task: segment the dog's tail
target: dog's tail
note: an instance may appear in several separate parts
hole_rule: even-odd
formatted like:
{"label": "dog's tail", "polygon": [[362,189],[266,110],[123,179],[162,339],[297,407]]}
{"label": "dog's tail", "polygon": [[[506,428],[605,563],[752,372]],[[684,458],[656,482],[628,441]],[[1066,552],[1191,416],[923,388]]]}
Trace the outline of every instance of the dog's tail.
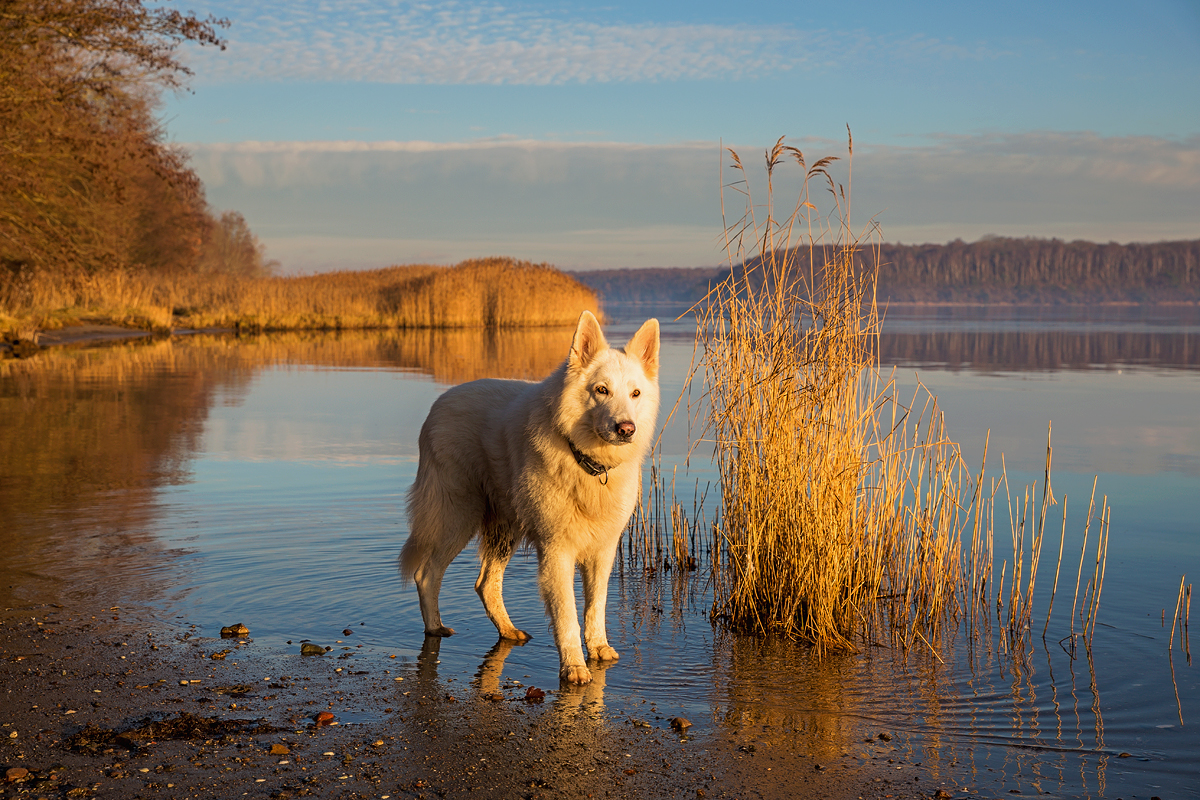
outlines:
{"label": "dog's tail", "polygon": [[437,545],[440,526],[439,502],[435,495],[439,490],[439,481],[430,473],[432,469],[428,459],[423,459],[419,465],[416,479],[409,492],[407,505],[410,533],[399,555],[399,569],[404,584],[409,583],[420,568],[429,561]]}
{"label": "dog's tail", "polygon": [[409,585],[418,569],[427,562],[432,551],[430,544],[424,541],[425,537],[418,535],[422,528],[413,523],[413,503],[410,492],[409,512],[410,526],[410,534],[403,546],[399,555],[398,565],[403,585]]}
{"label": "dog's tail", "polygon": [[427,554],[419,552],[418,548],[414,547],[411,535],[402,548],[398,561],[398,566],[402,581],[402,586],[410,584],[416,571],[427,559]]}

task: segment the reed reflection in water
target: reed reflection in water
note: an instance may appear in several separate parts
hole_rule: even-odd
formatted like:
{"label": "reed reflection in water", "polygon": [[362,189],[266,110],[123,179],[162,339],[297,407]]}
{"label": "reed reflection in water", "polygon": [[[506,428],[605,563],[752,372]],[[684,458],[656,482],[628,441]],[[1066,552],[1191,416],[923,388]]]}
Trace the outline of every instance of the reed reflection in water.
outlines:
{"label": "reed reflection in water", "polygon": [[4,571],[15,577],[0,583],[0,603],[49,602],[96,593],[101,587],[150,580],[132,593],[150,599],[159,592],[150,576],[167,556],[155,536],[158,488],[189,481],[189,462],[201,448],[211,407],[243,402],[262,370],[301,366],[320,369],[376,368],[421,373],[447,385],[483,377],[540,378],[553,369],[568,351],[572,328],[544,328],[520,331],[453,330],[268,334],[257,336],[202,335],[144,340],[104,347],[55,348],[32,359],[0,361],[0,503],[6,523],[0,527],[0,548],[5,554]]}
{"label": "reed reflection in water", "polygon": [[0,549],[5,553],[0,604],[81,599],[118,584],[137,596],[155,596],[158,591],[148,576],[164,554],[155,530],[157,489],[186,479],[188,459],[197,447],[208,411],[218,388],[244,389],[249,376],[222,355],[224,350],[181,348],[167,340],[107,348],[49,351],[32,360],[0,362],[0,504],[5,522],[0,527]]}
{"label": "reed reflection in water", "polygon": [[[797,754],[830,770],[853,770],[884,763],[898,789],[925,773],[965,789],[999,793],[1038,786],[1059,796],[1090,796],[1107,783],[1110,761],[1119,753],[1106,742],[1100,690],[1090,654],[1080,649],[1075,660],[1052,641],[1014,657],[990,637],[975,641],[956,635],[932,642],[933,648],[902,652],[886,647],[869,647],[859,653],[831,653],[822,658],[786,640],[737,636],[709,625],[701,613],[710,602],[704,573],[627,567],[619,577],[621,637],[636,643],[628,661],[609,671],[609,693],[656,702],[663,717],[677,711],[698,718],[748,758],[781,759]],[[1129,728],[1118,725],[1124,741],[1129,742]]]}

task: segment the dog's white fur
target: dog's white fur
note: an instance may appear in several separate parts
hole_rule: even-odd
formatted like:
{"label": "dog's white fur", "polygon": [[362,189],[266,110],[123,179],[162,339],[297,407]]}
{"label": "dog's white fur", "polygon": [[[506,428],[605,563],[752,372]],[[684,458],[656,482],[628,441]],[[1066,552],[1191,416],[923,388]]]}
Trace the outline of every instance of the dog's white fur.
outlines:
{"label": "dog's white fur", "polygon": [[[400,555],[401,574],[416,581],[426,635],[445,636],[454,633],[441,620],[437,601],[445,569],[477,533],[481,566],[475,588],[501,637],[521,641],[531,637],[511,623],[502,598],[503,573],[516,546],[534,546],[538,557],[539,584],[560,656],[560,679],[571,683],[586,684],[592,679],[580,644],[580,629],[573,586],[576,567],[582,575],[585,607],[583,632],[589,658],[613,662],[619,655],[608,643],[604,626],[607,585],[619,540],[639,497],[642,462],[651,446],[658,408],[659,324],[648,319],[622,349],[610,348],[594,315],[585,311],[580,317],[567,360],[543,382],[481,379],[450,389],[434,403],[419,436],[419,469],[407,503],[411,533]],[[573,454],[568,439],[578,451],[607,469],[600,476],[589,474]]]}

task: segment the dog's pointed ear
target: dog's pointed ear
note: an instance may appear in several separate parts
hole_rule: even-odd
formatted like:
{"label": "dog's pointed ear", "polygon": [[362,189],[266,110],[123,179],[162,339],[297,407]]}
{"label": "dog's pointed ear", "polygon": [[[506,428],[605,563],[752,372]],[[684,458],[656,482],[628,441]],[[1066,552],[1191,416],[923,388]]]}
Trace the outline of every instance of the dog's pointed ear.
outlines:
{"label": "dog's pointed ear", "polygon": [[580,315],[572,342],[570,354],[568,360],[571,367],[579,369],[583,369],[590,365],[598,353],[608,348],[608,344],[602,332],[595,316],[589,311],[585,310]]}
{"label": "dog's pointed ear", "polygon": [[645,322],[627,343],[624,349],[627,354],[641,361],[648,377],[656,379],[659,368],[660,330],[658,320],[652,318]]}

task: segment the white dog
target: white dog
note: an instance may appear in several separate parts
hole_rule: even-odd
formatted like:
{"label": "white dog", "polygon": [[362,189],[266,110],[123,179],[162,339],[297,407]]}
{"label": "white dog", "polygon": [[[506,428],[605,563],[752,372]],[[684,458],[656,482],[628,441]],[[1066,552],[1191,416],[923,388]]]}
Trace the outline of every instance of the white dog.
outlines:
{"label": "white dog", "polygon": [[583,685],[592,679],[582,651],[574,590],[575,569],[582,573],[585,604],[583,632],[589,658],[613,662],[619,655],[608,643],[604,626],[607,584],[621,535],[639,498],[642,463],[651,445],[658,408],[659,324],[654,318],[644,323],[622,350],[610,348],[594,315],[585,311],[580,317],[567,360],[543,382],[481,379],[450,389],[434,403],[419,435],[419,469],[407,503],[411,533],[400,554],[401,573],[416,582],[426,635],[447,636],[454,632],[442,623],[437,602],[445,569],[477,533],[481,566],[475,588],[501,637],[521,641],[531,637],[512,624],[502,599],[503,573],[516,545],[533,545],[539,559],[539,585],[560,655],[560,680]]}

